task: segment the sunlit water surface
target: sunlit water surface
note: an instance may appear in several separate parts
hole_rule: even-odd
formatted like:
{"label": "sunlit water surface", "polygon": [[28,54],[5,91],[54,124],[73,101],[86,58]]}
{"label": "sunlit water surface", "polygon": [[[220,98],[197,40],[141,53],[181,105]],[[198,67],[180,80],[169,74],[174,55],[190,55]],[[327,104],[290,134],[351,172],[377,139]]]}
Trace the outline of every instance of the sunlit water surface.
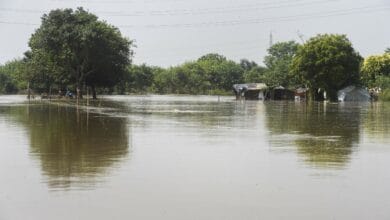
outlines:
{"label": "sunlit water surface", "polygon": [[346,219],[390,219],[390,103],[346,103],[342,104],[278,102],[236,101],[231,97],[197,96],[110,96],[85,106],[77,106],[72,101],[33,102],[27,103],[24,96],[0,96],[0,220],[31,219],[170,219]]}

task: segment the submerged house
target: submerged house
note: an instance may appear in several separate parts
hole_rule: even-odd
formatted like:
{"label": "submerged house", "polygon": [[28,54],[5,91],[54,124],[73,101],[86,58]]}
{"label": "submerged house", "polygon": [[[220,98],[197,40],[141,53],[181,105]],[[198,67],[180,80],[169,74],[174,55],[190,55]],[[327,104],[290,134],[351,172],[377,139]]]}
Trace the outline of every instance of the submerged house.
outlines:
{"label": "submerged house", "polygon": [[249,83],[247,84],[234,84],[233,87],[234,92],[237,100],[243,99],[248,100],[264,100],[266,96],[266,91],[267,87],[266,84],[262,83]]}
{"label": "submerged house", "polygon": [[266,99],[273,100],[294,100],[295,94],[295,92],[285,88],[283,86],[279,86],[272,89],[271,89],[267,92]]}
{"label": "submerged house", "polygon": [[338,91],[337,96],[338,94],[338,101],[342,102],[347,101],[353,101],[360,102],[369,101],[371,100],[371,96],[369,92],[365,89],[354,86],[348,86],[343,89]]}

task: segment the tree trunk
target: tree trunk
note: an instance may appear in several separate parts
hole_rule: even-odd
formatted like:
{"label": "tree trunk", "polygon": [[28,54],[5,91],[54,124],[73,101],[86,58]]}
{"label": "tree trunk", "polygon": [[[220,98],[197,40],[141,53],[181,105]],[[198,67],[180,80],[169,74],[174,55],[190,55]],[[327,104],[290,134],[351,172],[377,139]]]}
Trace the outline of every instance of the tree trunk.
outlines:
{"label": "tree trunk", "polygon": [[97,98],[95,85],[93,85],[91,87],[92,93],[92,97],[95,101]]}
{"label": "tree trunk", "polygon": [[27,91],[28,95],[27,96],[28,100],[30,100],[31,96],[30,84],[28,81]]}
{"label": "tree trunk", "polygon": [[311,88],[307,91],[306,95],[307,93],[307,101],[310,102],[316,101],[316,89]]}
{"label": "tree trunk", "polygon": [[327,99],[332,102],[337,102],[338,100],[337,91],[331,89],[327,91]]}
{"label": "tree trunk", "polygon": [[78,82],[76,86],[76,94],[78,99],[82,99],[83,98],[82,93],[82,87],[80,83]]}

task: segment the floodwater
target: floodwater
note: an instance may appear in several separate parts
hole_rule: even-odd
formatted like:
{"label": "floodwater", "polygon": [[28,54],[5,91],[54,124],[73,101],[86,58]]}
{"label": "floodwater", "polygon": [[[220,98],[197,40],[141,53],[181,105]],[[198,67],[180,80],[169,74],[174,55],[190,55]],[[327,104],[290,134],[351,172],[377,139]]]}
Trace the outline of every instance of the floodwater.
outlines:
{"label": "floodwater", "polygon": [[46,102],[36,101],[28,104],[22,96],[0,96],[0,220],[85,219],[179,219],[300,219],[355,219],[390,219],[390,103],[346,103],[342,104],[278,102],[236,101],[231,97],[197,96],[111,96],[85,106],[79,106],[66,102]]}

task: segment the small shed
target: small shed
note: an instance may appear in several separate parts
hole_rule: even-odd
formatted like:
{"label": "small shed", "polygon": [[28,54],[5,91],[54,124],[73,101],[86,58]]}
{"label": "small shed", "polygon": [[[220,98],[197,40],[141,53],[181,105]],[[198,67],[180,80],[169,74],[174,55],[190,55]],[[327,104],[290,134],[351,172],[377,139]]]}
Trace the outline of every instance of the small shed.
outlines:
{"label": "small shed", "polygon": [[347,101],[366,102],[371,100],[371,97],[369,93],[366,89],[357,87],[355,86],[348,86],[343,89],[339,90],[337,94],[338,96],[338,101],[342,102]]}
{"label": "small shed", "polygon": [[270,90],[268,94],[267,92],[267,99],[274,100],[294,100],[294,91],[292,91],[283,87],[284,86],[279,86]]}
{"label": "small shed", "polygon": [[250,100],[264,100],[265,98],[265,92],[267,88],[266,84],[262,83],[249,83],[247,84],[235,84],[233,85],[233,89],[235,93],[236,97],[237,100],[241,99]]}

